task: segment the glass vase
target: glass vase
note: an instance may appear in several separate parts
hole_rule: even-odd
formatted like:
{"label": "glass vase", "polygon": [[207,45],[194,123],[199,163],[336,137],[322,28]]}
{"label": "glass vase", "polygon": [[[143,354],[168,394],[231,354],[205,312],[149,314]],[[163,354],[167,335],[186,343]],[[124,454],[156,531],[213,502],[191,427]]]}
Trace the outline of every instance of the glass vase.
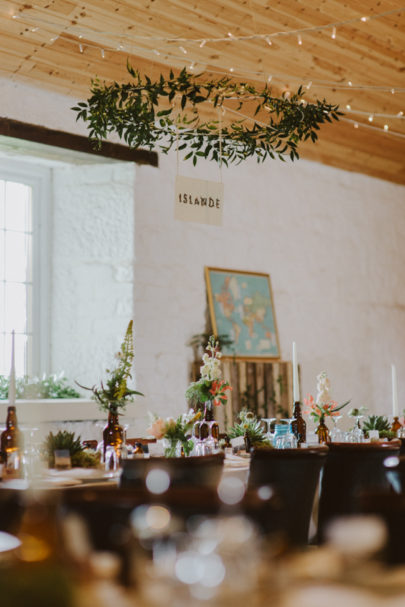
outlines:
{"label": "glass vase", "polygon": [[165,438],[164,440],[163,438],[164,455],[166,458],[181,457],[182,453],[181,452],[182,446],[181,442],[176,439],[169,439]]}

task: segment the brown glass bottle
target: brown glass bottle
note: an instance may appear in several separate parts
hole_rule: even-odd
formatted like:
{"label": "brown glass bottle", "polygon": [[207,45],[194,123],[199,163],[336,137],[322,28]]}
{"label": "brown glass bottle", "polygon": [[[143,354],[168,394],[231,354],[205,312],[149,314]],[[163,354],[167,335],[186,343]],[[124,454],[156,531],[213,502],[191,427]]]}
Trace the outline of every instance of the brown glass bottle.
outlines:
{"label": "brown glass bottle", "polygon": [[315,432],[316,433],[318,437],[318,441],[320,444],[329,443],[330,441],[330,435],[328,427],[327,427],[323,418],[321,418],[319,422],[319,424]]}
{"label": "brown glass bottle", "polygon": [[15,406],[9,406],[8,409],[6,424],[6,428],[2,433],[0,439],[0,451],[4,454],[6,461],[6,472],[7,476],[21,476],[21,455],[22,447],[21,434],[18,425]]}
{"label": "brown glass bottle", "polygon": [[306,442],[306,423],[303,417],[302,418],[301,403],[296,401],[294,404],[293,419],[291,424],[292,432],[296,436],[298,445]]}
{"label": "brown glass bottle", "polygon": [[203,418],[199,425],[199,439],[203,440],[209,437],[210,433],[209,429],[211,424],[211,435],[215,441],[219,441],[219,427],[218,423],[214,421],[213,405],[211,401],[207,401],[205,402]]}
{"label": "brown glass bottle", "polygon": [[397,416],[396,415],[393,419],[393,421],[391,427],[391,431],[397,434],[397,431],[401,429],[402,427],[402,426]]}
{"label": "brown glass bottle", "polygon": [[119,423],[119,418],[118,414],[111,411],[109,411],[108,418],[108,422],[103,431],[103,452],[105,458],[105,454],[107,446],[112,446],[119,449],[122,444],[124,440],[124,431],[122,427]]}

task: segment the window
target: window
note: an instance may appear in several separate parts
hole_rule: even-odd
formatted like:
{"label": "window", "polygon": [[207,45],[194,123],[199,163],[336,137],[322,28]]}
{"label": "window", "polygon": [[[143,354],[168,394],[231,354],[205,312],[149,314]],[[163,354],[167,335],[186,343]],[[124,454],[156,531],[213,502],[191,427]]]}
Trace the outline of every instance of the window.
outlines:
{"label": "window", "polygon": [[50,173],[48,169],[33,165],[0,159],[0,374],[8,375],[10,369],[11,333],[15,329],[15,359],[17,376],[38,374],[47,370],[48,300],[47,286],[48,282],[47,244],[48,240],[48,206]]}

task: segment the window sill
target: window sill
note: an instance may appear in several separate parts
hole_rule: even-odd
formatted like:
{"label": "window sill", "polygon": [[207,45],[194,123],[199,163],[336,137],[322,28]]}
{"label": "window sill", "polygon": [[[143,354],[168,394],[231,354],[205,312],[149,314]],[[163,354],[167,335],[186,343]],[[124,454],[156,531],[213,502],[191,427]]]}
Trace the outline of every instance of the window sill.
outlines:
{"label": "window sill", "polygon": [[[82,398],[78,399],[60,399],[16,400],[17,417],[19,424],[39,424],[43,422],[82,421],[105,420],[107,416],[106,412],[100,410],[96,402],[88,399]],[[0,428],[4,426],[7,414],[8,400],[0,400]]]}

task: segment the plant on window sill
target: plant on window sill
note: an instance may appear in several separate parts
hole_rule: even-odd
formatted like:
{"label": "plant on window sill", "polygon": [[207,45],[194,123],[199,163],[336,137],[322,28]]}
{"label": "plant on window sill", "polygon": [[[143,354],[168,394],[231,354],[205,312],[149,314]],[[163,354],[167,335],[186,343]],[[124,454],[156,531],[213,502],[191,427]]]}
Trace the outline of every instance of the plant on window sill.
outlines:
{"label": "plant on window sill", "polygon": [[[16,398],[28,400],[47,399],[73,399],[80,398],[80,394],[73,388],[67,384],[68,380],[65,376],[63,372],[59,374],[42,375],[42,378],[36,377],[31,378],[27,376],[21,377],[16,379]],[[9,380],[8,376],[0,375],[0,400],[8,400]]]}

